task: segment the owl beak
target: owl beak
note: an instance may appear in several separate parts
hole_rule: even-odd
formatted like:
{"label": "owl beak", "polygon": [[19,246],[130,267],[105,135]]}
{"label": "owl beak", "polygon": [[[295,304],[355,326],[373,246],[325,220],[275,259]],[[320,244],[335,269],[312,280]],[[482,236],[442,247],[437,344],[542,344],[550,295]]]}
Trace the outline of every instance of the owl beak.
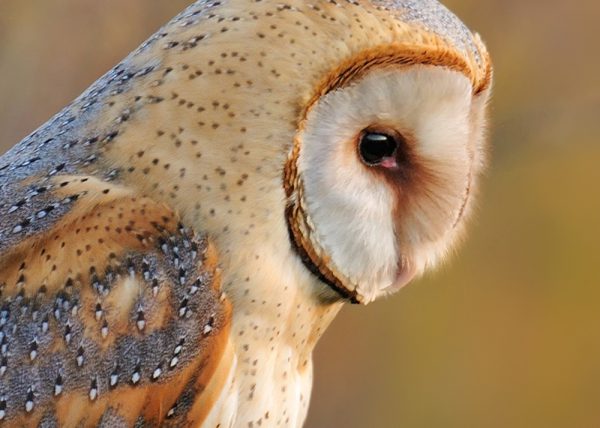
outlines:
{"label": "owl beak", "polygon": [[384,293],[389,294],[395,293],[412,281],[417,274],[417,269],[414,264],[403,260],[397,274],[395,281],[390,285],[382,290]]}

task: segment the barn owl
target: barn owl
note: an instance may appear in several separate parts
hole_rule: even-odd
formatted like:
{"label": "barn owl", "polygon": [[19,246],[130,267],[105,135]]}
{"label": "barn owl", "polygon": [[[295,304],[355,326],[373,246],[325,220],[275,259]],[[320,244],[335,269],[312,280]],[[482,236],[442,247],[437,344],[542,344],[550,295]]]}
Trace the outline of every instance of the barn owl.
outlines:
{"label": "barn owl", "polygon": [[311,350],[344,302],[367,303],[394,292],[443,259],[461,237],[485,162],[485,112],[491,84],[491,66],[484,44],[436,0],[196,1],[58,114],[0,158],[0,420],[12,426],[191,426],[214,427],[302,426],[307,413],[312,381]]}

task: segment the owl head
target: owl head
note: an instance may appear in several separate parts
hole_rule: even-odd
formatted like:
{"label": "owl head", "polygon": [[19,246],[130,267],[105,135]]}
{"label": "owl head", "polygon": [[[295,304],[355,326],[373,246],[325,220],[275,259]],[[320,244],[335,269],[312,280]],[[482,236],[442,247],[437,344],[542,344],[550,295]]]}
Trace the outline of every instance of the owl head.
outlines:
{"label": "owl head", "polygon": [[346,59],[321,80],[313,96],[303,108],[292,151],[287,161],[284,180],[288,202],[286,216],[294,248],[310,270],[339,293],[355,302],[365,303],[398,290],[424,271],[437,265],[451,250],[460,238],[473,204],[479,176],[485,163],[485,113],[491,81],[491,68],[487,53],[478,37],[472,34],[444,7],[433,1],[371,1],[368,18],[386,22],[385,43],[375,44]]}
{"label": "owl head", "polygon": [[[252,277],[258,282],[303,283],[312,295],[349,299],[363,304],[393,292],[444,258],[460,237],[471,208],[484,161],[485,112],[491,84],[491,66],[485,46],[453,14],[435,0],[269,1],[230,0],[223,2],[196,2],[139,50],[143,54],[129,59],[134,66],[155,67],[154,63],[137,64],[140,58],[162,58],[160,80],[148,73],[146,92],[155,100],[126,124],[141,120],[146,124],[119,134],[120,141],[130,141],[132,161],[169,159],[164,168],[153,162],[135,169],[130,180],[148,192],[175,204],[187,221],[215,238],[224,268],[226,288]],[[137,105],[115,103],[113,109],[136,111]],[[146,142],[144,157],[137,157],[140,142]],[[121,153],[112,160],[119,166]]]}

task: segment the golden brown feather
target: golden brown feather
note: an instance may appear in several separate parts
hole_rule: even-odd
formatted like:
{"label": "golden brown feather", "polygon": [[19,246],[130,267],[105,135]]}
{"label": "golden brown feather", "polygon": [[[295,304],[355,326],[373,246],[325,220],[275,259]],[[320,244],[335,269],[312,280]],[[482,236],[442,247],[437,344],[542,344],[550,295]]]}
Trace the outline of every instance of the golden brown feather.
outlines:
{"label": "golden brown feather", "polygon": [[69,211],[50,228],[27,239],[2,255],[0,269],[3,286],[0,320],[2,327],[2,381],[4,385],[0,405],[2,418],[16,425],[35,426],[43,422],[61,426],[98,425],[105,417],[121,420],[128,424],[180,424],[187,420],[202,421],[203,407],[195,408],[196,401],[209,402],[218,391],[201,392],[214,382],[224,383],[212,378],[228,342],[230,312],[229,305],[221,295],[216,253],[210,242],[186,229],[172,210],[147,198],[138,198],[125,188],[87,176],[58,176],[51,180],[52,192],[57,199],[76,198]]}

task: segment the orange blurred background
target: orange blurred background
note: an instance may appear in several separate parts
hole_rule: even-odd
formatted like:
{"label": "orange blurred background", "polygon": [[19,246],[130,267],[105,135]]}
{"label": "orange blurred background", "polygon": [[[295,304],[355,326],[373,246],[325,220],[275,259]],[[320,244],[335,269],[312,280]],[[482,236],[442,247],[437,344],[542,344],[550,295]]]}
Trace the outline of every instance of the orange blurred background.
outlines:
{"label": "orange blurred background", "polygon": [[[479,211],[466,244],[450,264],[407,288],[392,298],[366,307],[346,307],[317,347],[314,392],[307,427],[524,427],[600,427],[600,108],[599,1],[566,2],[562,0],[449,0],[445,3],[482,35],[492,53],[495,66],[495,92],[492,108],[492,164],[485,181]],[[39,126],[191,1],[187,0],[0,0],[0,153]]]}

